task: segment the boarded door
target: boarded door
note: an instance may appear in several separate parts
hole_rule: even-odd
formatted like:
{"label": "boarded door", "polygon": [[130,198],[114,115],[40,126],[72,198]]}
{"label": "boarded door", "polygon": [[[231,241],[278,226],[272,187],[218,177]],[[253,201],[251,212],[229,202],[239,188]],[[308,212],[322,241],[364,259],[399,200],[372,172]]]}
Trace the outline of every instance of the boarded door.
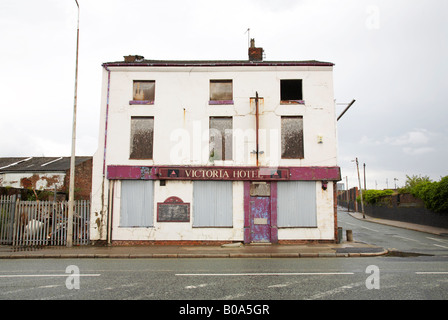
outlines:
{"label": "boarded door", "polygon": [[252,182],[250,188],[250,218],[251,238],[251,242],[258,243],[271,243],[271,210],[270,187],[270,183],[262,183]]}

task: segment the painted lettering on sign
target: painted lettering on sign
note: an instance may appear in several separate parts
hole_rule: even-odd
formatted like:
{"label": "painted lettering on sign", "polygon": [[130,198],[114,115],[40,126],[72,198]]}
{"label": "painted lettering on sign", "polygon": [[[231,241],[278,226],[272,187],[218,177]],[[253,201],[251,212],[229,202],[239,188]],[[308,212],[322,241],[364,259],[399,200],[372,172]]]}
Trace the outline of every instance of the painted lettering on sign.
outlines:
{"label": "painted lettering on sign", "polygon": [[276,169],[274,170],[270,170],[255,168],[176,168],[178,169],[170,168],[161,168],[159,171],[159,178],[176,179],[189,179],[193,180],[198,179],[223,180],[274,180],[282,179],[284,180],[289,179],[289,175],[288,171],[284,169],[280,170]]}
{"label": "painted lettering on sign", "polygon": [[217,178],[226,179],[230,178],[229,174],[226,170],[222,169],[213,169],[209,170],[205,169],[185,169],[185,176],[188,178]]}

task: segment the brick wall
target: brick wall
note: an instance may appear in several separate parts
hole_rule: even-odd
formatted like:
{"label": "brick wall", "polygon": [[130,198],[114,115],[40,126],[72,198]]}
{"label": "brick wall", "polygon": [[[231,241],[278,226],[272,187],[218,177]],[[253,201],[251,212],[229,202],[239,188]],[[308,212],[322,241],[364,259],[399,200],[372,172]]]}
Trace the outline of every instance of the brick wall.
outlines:
{"label": "brick wall", "polygon": [[[90,200],[91,191],[92,183],[92,168],[93,160],[89,159],[81,163],[75,167],[75,200]],[[64,187],[68,196],[69,191],[70,177],[70,169],[67,169],[64,181]]]}

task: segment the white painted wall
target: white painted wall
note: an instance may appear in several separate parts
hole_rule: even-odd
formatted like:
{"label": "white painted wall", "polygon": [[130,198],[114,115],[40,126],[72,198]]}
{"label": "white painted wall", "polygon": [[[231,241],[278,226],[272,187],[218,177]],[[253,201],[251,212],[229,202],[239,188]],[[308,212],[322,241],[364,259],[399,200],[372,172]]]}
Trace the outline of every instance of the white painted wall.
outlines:
{"label": "white painted wall", "polygon": [[54,190],[55,187],[59,189],[64,183],[65,173],[38,173],[34,172],[28,173],[22,173],[6,172],[0,174],[0,186],[3,187],[24,188],[21,184],[21,179],[28,179],[33,180],[37,178],[35,186],[36,190]]}
{"label": "white painted wall", "polygon": [[[111,165],[234,165],[255,166],[255,157],[249,153],[255,149],[255,112],[250,100],[257,92],[263,100],[260,107],[260,150],[265,152],[260,158],[261,166],[337,166],[337,144],[332,72],[332,67],[235,67],[111,67],[108,124],[107,133],[106,166]],[[119,217],[114,217],[114,239],[130,239],[179,240],[183,239],[206,240],[243,240],[243,182],[234,182],[234,229],[224,229],[196,230],[182,223],[155,224],[153,230],[129,230],[117,228]],[[108,75],[105,69],[103,75],[102,96],[98,150],[93,161],[91,239],[105,239],[109,184],[103,175],[104,136],[106,118]],[[279,239],[324,239],[333,238],[334,229],[332,184],[328,183],[328,189],[323,193],[317,182],[318,229],[279,230]],[[232,116],[234,133],[233,160],[209,162],[208,129],[210,116]],[[132,116],[155,116],[153,160],[130,160],[130,120]],[[281,115],[303,115],[304,131],[304,159],[280,159],[281,135]],[[233,79],[233,105],[209,105],[209,83],[210,79]],[[280,105],[280,79],[303,79],[303,97],[306,105]],[[133,80],[155,80],[155,105],[128,105],[132,97]],[[155,203],[164,201],[167,197],[182,194],[184,202],[192,202],[192,183],[167,181],[166,188],[155,184]],[[119,204],[119,191],[115,188],[114,199],[114,214],[118,214]],[[318,136],[322,136],[323,144],[318,144]]]}

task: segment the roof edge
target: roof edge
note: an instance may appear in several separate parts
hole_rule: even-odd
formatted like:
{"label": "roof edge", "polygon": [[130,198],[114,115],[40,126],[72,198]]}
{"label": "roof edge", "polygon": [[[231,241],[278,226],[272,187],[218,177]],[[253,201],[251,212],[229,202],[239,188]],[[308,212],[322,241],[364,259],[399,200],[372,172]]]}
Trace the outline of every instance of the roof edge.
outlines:
{"label": "roof edge", "polygon": [[272,66],[314,66],[331,67],[335,65],[333,62],[325,62],[312,60],[308,61],[259,61],[255,62],[245,61],[206,61],[208,60],[200,61],[158,61],[146,60],[141,62],[107,62],[102,64],[102,66],[111,67],[227,67],[236,66],[240,67]]}

